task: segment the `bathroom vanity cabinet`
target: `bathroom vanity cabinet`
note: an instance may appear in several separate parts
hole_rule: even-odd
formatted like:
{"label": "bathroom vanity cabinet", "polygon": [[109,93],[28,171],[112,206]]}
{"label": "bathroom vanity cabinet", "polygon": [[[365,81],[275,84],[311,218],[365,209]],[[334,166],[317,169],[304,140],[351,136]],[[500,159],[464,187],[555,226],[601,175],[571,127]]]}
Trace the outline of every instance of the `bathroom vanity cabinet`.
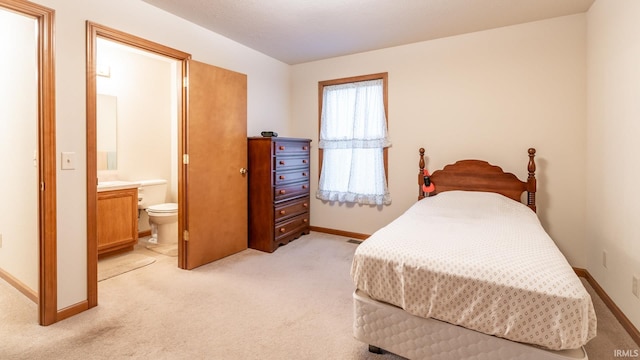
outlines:
{"label": "bathroom vanity cabinet", "polygon": [[118,252],[132,250],[138,239],[138,189],[136,187],[123,189],[104,191],[97,192],[97,241],[98,255],[102,256]]}
{"label": "bathroom vanity cabinet", "polygon": [[309,234],[310,202],[309,192],[310,176],[310,139],[267,137],[250,137],[248,141],[249,185],[248,193],[249,197],[249,247],[267,252],[273,252],[280,246],[304,234]]}

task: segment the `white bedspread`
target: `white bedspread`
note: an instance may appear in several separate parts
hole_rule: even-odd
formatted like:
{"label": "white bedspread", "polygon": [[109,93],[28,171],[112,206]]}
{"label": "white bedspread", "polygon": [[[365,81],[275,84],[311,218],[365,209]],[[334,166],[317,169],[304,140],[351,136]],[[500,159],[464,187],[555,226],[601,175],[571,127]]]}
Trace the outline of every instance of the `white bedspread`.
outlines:
{"label": "white bedspread", "polygon": [[419,201],[393,222],[376,232],[359,246],[354,257],[351,274],[357,288],[366,292],[374,299],[395,305],[416,316],[430,317],[510,340],[532,344],[555,350],[578,348],[596,335],[596,318],[591,298],[558,248],[542,227],[535,213],[524,205],[495,193],[449,191]]}

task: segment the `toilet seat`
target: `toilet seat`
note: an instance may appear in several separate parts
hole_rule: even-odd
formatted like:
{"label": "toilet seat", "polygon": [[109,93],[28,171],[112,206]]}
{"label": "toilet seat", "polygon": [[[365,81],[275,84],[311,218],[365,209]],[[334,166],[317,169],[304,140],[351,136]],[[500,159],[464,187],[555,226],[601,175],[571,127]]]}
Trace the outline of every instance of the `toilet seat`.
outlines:
{"label": "toilet seat", "polygon": [[166,214],[177,213],[178,209],[178,204],[176,203],[165,203],[163,204],[159,204],[150,206],[146,209],[148,213],[153,214]]}

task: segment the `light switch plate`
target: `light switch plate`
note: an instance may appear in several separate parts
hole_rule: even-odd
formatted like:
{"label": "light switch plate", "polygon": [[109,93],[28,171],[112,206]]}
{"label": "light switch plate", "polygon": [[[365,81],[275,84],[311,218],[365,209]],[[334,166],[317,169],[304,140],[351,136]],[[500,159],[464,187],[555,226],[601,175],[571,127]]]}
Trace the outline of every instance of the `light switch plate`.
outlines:
{"label": "light switch plate", "polygon": [[75,169],[76,159],[75,161],[76,156],[75,152],[62,152],[61,155],[61,169],[64,170],[71,170]]}

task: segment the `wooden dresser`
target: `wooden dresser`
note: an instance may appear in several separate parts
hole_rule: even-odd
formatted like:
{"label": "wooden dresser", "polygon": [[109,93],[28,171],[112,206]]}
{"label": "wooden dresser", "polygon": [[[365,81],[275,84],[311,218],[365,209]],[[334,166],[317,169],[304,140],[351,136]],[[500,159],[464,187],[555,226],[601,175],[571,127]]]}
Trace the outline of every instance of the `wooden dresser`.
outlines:
{"label": "wooden dresser", "polygon": [[310,166],[310,139],[272,137],[248,137],[248,156],[249,240],[249,247],[263,251],[272,252],[280,246],[304,234],[308,234],[310,214],[309,204]]}

